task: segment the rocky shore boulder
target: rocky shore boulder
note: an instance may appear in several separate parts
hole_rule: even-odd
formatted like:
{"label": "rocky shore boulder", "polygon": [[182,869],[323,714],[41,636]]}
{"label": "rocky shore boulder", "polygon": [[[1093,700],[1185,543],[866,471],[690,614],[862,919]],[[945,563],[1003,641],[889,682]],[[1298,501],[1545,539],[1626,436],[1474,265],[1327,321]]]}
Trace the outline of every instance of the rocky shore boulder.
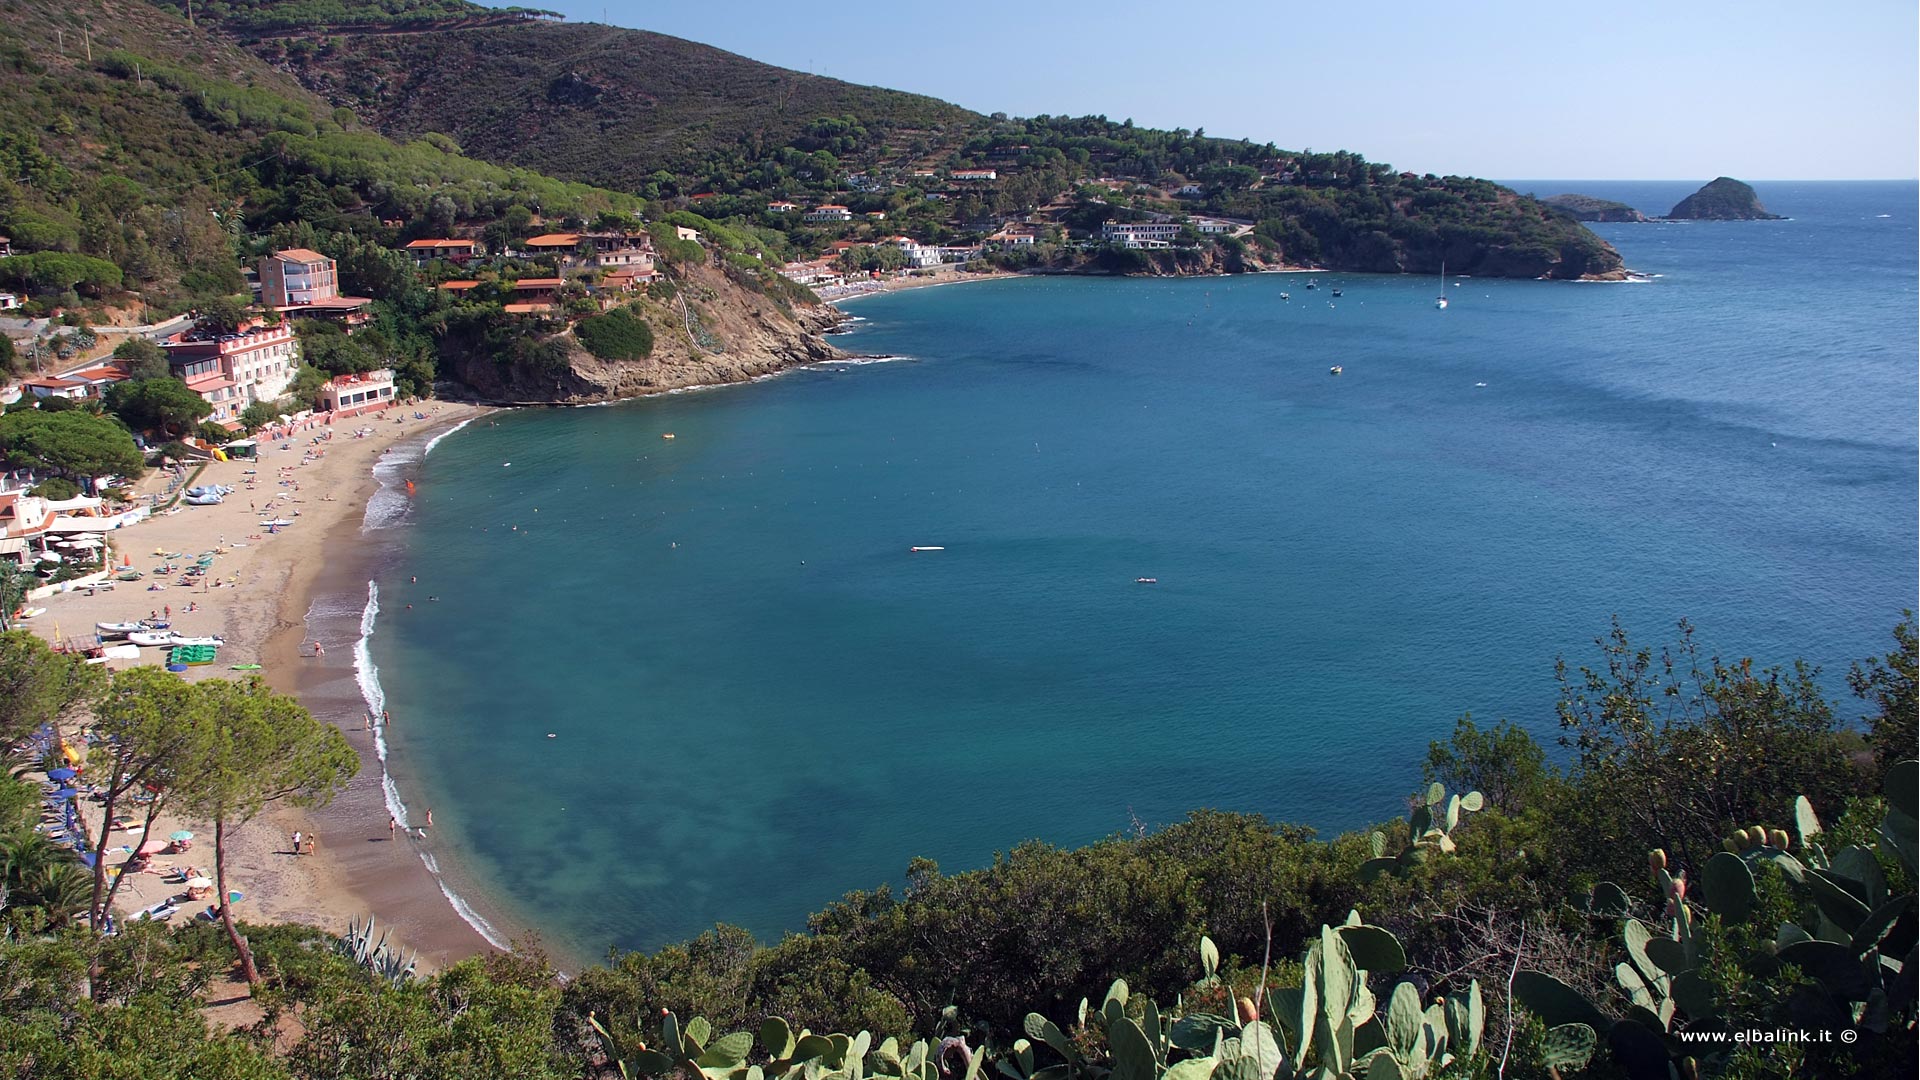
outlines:
{"label": "rocky shore boulder", "polygon": [[1678,203],[1667,216],[1667,220],[1784,220],[1781,216],[1767,212],[1758,199],[1754,189],[1746,183],[1727,177],[1719,177]]}

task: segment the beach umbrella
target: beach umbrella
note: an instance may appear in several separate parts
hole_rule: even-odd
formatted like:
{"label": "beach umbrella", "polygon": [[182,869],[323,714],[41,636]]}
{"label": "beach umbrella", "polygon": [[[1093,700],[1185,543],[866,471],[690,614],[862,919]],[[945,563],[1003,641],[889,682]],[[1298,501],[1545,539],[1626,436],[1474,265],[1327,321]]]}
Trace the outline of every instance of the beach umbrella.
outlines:
{"label": "beach umbrella", "polygon": [[75,769],[68,767],[60,767],[48,771],[47,775],[51,780],[60,781],[69,780],[78,773]]}
{"label": "beach umbrella", "polygon": [[169,845],[168,841],[156,840],[149,840],[142,843],[136,851],[141,855],[150,855],[157,854],[166,849]]}
{"label": "beach umbrella", "polygon": [[192,831],[186,830],[178,830],[170,834],[170,839],[175,842],[186,841],[191,841],[195,835]]}
{"label": "beach umbrella", "polygon": [[48,798],[59,800],[64,800],[73,798],[80,794],[79,791],[70,787],[63,787],[49,794]]}

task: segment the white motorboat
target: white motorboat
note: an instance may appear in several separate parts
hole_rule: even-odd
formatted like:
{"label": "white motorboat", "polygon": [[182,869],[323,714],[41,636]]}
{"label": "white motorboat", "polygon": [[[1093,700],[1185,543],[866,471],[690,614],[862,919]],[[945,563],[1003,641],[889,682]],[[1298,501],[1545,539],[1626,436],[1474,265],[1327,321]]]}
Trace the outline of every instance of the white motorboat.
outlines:
{"label": "white motorboat", "polygon": [[1445,265],[1443,260],[1440,277],[1440,285],[1441,291],[1435,302],[1435,308],[1445,310],[1448,306],[1448,300],[1446,296],[1446,284]]}
{"label": "white motorboat", "polygon": [[123,638],[135,633],[145,632],[150,629],[139,622],[97,622],[96,627],[97,633],[104,638]]}
{"label": "white motorboat", "polygon": [[169,630],[159,630],[155,631],[140,631],[129,633],[126,638],[132,644],[144,647],[166,647],[178,643],[177,635]]}
{"label": "white motorboat", "polygon": [[175,635],[166,643],[170,646],[218,646],[224,644],[224,639],[218,636],[183,637]]}

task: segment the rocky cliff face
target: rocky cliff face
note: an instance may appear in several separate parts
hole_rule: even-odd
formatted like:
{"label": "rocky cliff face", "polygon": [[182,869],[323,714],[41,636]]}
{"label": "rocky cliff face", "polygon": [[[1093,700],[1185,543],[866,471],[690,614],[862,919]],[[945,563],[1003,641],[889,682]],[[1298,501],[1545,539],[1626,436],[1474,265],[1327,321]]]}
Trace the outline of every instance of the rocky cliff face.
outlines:
{"label": "rocky cliff face", "polygon": [[1637,223],[1649,220],[1641,212],[1627,204],[1579,194],[1563,194],[1541,198],[1542,202],[1563,212],[1578,222],[1616,222]]}
{"label": "rocky cliff face", "polygon": [[840,318],[835,310],[813,302],[786,308],[710,265],[676,271],[674,296],[666,300],[645,300],[640,307],[654,332],[654,348],[644,360],[612,361],[593,356],[567,332],[555,338],[566,346],[566,364],[554,367],[504,362],[480,349],[450,345],[442,355],[442,373],[455,383],[451,394],[499,404],[580,404],[619,399],[684,387],[744,381],[791,367],[845,356],[820,336]]}
{"label": "rocky cliff face", "polygon": [[1671,220],[1784,220],[1781,216],[1766,212],[1752,186],[1728,177],[1719,177],[1678,203],[1666,217]]}

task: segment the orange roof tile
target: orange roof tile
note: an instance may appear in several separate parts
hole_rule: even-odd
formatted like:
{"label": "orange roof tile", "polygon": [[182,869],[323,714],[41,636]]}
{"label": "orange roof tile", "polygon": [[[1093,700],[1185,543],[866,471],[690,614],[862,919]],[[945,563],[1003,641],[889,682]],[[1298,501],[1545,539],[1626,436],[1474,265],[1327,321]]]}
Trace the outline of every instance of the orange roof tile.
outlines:
{"label": "orange roof tile", "polygon": [[275,251],[273,257],[280,260],[306,263],[328,261],[326,256],[310,249],[298,248]]}
{"label": "orange roof tile", "polygon": [[462,291],[474,288],[481,283],[477,280],[450,280],[441,283],[438,288],[442,290],[453,291]]}
{"label": "orange roof tile", "polygon": [[523,278],[515,282],[515,288],[522,290],[559,288],[565,282],[560,278]]}
{"label": "orange roof tile", "polygon": [[532,237],[522,243],[524,247],[571,247],[579,244],[580,236],[576,233],[556,233]]}

